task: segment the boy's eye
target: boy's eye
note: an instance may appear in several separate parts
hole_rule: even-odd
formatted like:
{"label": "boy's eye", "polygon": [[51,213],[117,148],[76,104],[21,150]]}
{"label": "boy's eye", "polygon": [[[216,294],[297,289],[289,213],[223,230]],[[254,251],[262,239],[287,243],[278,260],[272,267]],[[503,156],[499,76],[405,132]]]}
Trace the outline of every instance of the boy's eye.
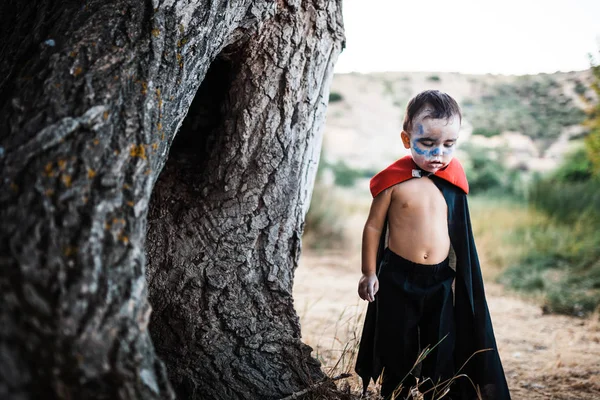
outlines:
{"label": "boy's eye", "polygon": [[453,142],[451,143],[446,143],[443,145],[447,148],[450,148],[454,146],[456,144]]}
{"label": "boy's eye", "polygon": [[421,144],[426,147],[430,147],[433,146],[433,142],[428,140],[422,140],[424,141],[420,141],[420,145]]}

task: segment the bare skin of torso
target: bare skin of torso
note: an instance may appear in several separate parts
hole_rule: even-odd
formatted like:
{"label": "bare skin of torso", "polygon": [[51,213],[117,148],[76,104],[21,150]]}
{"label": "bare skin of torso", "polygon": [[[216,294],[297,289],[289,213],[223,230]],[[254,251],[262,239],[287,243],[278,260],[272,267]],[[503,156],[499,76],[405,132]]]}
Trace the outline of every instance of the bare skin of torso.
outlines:
{"label": "bare skin of torso", "polygon": [[366,300],[373,301],[379,285],[376,276],[376,257],[379,240],[383,231],[386,215],[388,216],[389,232],[388,246],[390,250],[406,259],[420,264],[435,265],[445,260],[449,254],[450,246],[447,219],[447,205],[441,192],[428,177],[411,179],[393,186],[383,191],[373,200],[363,233],[362,260],[362,270],[363,276],[359,284],[359,296]]}
{"label": "bare skin of torso", "polygon": [[437,264],[445,260],[449,253],[450,243],[447,221],[447,205],[441,192],[429,178],[420,178],[407,181],[396,185],[392,188],[391,199],[388,211],[389,233],[389,242],[388,246],[392,251],[406,259],[421,264]]}

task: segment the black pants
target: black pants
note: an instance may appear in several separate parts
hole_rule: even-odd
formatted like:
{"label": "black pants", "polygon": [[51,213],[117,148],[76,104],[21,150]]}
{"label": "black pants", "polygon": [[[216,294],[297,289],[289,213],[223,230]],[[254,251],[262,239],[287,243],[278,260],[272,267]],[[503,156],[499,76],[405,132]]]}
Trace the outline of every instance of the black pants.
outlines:
{"label": "black pants", "polygon": [[[381,391],[384,398],[390,398],[392,393],[401,382],[403,390],[396,392],[396,399],[404,399],[408,394],[408,389],[416,384],[416,378],[419,377],[419,389],[422,393],[432,388],[427,399],[434,393],[433,385],[452,377],[454,373],[454,356],[455,333],[452,285],[455,273],[449,265],[448,259],[438,265],[424,265],[411,262],[394,253],[387,248],[382,260],[378,277],[380,286],[377,296],[377,305],[376,350],[380,355],[384,370]],[[417,367],[413,368],[421,350],[427,347],[434,348]]]}

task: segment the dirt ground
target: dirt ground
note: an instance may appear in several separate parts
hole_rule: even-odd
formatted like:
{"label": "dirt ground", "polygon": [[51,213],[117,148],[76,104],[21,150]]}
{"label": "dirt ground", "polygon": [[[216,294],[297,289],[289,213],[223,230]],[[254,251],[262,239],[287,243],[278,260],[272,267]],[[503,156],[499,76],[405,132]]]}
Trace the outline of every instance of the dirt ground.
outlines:
{"label": "dirt ground", "polygon": [[[544,315],[540,307],[506,292],[498,284],[486,282],[486,293],[501,357],[513,399],[528,399],[585,400],[600,399],[600,324],[597,317],[585,320],[566,316]],[[294,292],[296,309],[301,319],[303,340],[314,348],[313,354],[323,363],[325,370],[334,376],[342,372],[354,370],[352,356],[358,343],[366,306],[356,293],[360,267],[358,252],[352,256],[330,253],[317,254],[304,251],[296,274]],[[358,378],[353,377],[346,381],[354,388],[359,388]]]}

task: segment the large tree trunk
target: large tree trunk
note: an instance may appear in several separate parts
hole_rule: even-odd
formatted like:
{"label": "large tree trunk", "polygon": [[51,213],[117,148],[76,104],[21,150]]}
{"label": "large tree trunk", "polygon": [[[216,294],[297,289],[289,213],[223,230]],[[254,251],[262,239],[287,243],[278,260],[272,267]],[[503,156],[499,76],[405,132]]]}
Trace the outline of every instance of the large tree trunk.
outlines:
{"label": "large tree trunk", "polygon": [[300,250],[300,236],[317,163],[329,81],[343,40],[339,1],[163,1],[103,0],[76,2],[8,0],[0,4],[0,208],[0,398],[139,399],[198,398],[278,398],[323,377],[308,348],[300,342],[300,331],[291,296],[293,276]]}

